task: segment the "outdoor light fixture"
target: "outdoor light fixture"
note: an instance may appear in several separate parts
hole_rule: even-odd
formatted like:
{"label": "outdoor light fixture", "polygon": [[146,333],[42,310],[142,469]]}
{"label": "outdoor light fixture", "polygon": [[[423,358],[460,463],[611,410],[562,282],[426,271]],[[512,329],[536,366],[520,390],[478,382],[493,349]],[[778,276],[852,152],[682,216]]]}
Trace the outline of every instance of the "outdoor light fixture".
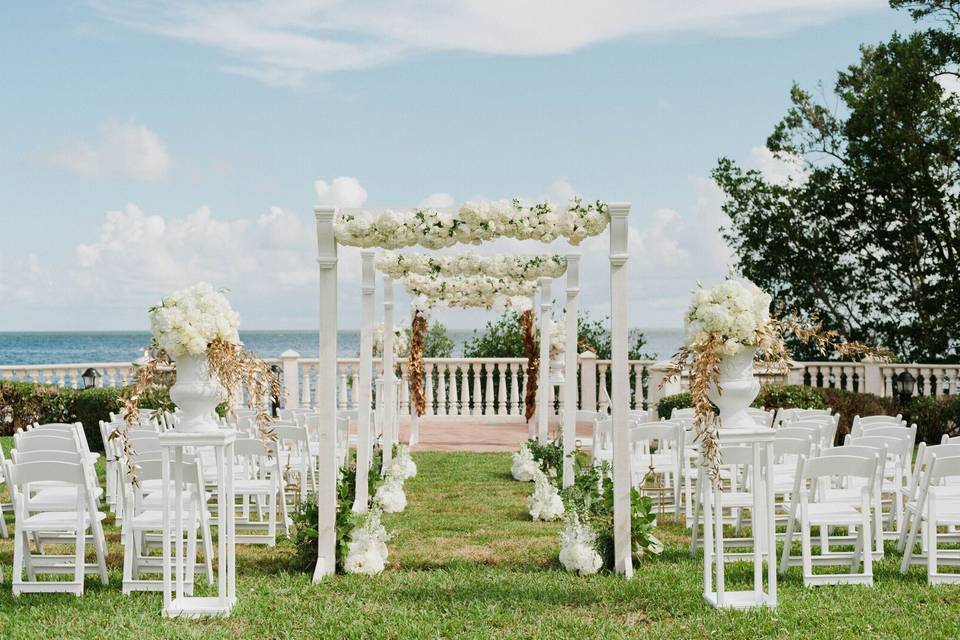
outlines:
{"label": "outdoor light fixture", "polygon": [[97,384],[97,382],[102,376],[95,368],[88,368],[83,372],[81,376],[83,383],[83,388],[86,389],[94,388]]}
{"label": "outdoor light fixture", "polygon": [[916,382],[916,378],[906,370],[893,377],[893,389],[895,394],[901,403],[905,403],[909,401],[913,394]]}
{"label": "outdoor light fixture", "polygon": [[[277,418],[280,406],[280,398],[278,397],[271,396],[271,411],[272,417]],[[280,366],[276,364],[272,364],[270,367],[271,371],[279,385],[282,380],[282,370]]]}

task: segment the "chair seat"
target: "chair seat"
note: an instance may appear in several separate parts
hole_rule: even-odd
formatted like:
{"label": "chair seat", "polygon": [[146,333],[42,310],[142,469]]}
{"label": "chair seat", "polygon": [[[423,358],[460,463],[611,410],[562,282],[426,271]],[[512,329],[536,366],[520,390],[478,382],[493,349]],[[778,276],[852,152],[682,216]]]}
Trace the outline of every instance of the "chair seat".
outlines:
{"label": "chair seat", "polygon": [[271,480],[238,480],[234,482],[234,489],[236,494],[246,494],[269,495],[277,491],[277,484]]}
{"label": "chair seat", "polygon": [[[132,528],[137,529],[161,530],[163,526],[163,514],[162,510],[147,510],[138,515],[134,516],[131,520]],[[189,512],[185,510],[182,514],[185,526],[188,522],[189,518]],[[170,511],[170,518],[171,525],[175,525],[176,512]],[[195,516],[194,521],[194,527],[198,527],[202,524],[199,516]]]}
{"label": "chair seat", "polygon": [[[29,516],[16,524],[25,531],[33,531],[48,532],[52,530],[75,530],[77,521],[77,511],[46,511]],[[84,530],[90,526],[90,518],[88,513],[82,512],[82,519]],[[97,511],[97,516],[100,521],[105,518],[105,514]]]}
{"label": "chair seat", "polygon": [[863,517],[859,509],[851,505],[840,502],[819,502],[808,504],[807,511],[809,521],[814,524],[855,525],[861,523]]}
{"label": "chair seat", "polygon": [[[161,509],[163,500],[162,492],[155,492],[144,496],[140,504],[141,508],[148,510]],[[194,496],[193,491],[189,491],[181,494],[181,502],[185,509],[188,508]],[[204,491],[203,498],[204,503],[210,499],[211,494]]]}
{"label": "chair seat", "polygon": [[[26,502],[27,511],[75,511],[78,505],[78,494],[76,486],[58,486],[42,489],[32,495]],[[104,490],[98,486],[94,491],[95,500],[102,496]]]}

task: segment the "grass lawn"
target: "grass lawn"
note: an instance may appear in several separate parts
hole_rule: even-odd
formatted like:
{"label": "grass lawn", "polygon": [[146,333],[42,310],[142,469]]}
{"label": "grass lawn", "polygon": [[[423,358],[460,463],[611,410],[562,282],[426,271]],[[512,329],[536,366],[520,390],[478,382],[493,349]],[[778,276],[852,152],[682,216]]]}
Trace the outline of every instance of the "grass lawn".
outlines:
{"label": "grass lawn", "polygon": [[[21,638],[374,638],[519,637],[542,638],[703,638],[956,638],[960,633],[960,587],[927,587],[923,569],[915,568],[906,579],[897,572],[899,556],[893,553],[876,566],[876,587],[847,586],[804,588],[797,568],[780,584],[780,607],[774,611],[722,612],[711,609],[701,598],[701,561],[688,556],[686,531],[680,526],[665,524],[658,531],[667,544],[664,556],[643,562],[630,582],[611,574],[580,578],[562,571],[557,560],[559,524],[533,523],[524,510],[531,486],[510,479],[508,454],[450,453],[415,453],[420,475],[407,482],[408,507],[405,513],[385,516],[385,524],[392,533],[389,569],[379,577],[338,576],[313,586],[308,575],[293,570],[293,548],[283,541],[274,548],[238,547],[238,605],[230,619],[197,621],[165,620],[160,615],[160,594],[120,594],[122,552],[115,527],[109,526],[110,586],[103,587],[92,577],[82,598],[61,594],[33,594],[14,599],[9,588],[12,543],[0,539],[0,561],[6,577],[0,591],[0,639]],[[728,588],[747,588],[753,572],[746,564],[728,568]]]}

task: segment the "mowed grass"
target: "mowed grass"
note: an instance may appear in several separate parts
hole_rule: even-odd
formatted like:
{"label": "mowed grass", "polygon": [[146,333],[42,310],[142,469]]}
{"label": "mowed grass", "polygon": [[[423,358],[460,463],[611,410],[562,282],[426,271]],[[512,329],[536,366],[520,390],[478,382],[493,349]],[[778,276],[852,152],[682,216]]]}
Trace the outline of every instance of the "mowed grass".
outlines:
{"label": "mowed grass", "polygon": [[[643,562],[630,582],[612,574],[580,578],[563,572],[557,560],[559,524],[531,523],[524,507],[532,486],[511,480],[508,454],[451,453],[417,453],[419,476],[407,482],[408,508],[404,513],[384,517],[394,536],[390,543],[390,568],[379,577],[339,576],[317,584],[293,568],[293,548],[284,541],[274,548],[238,547],[238,605],[231,618],[194,621],[162,619],[159,594],[120,594],[122,552],[117,531],[110,522],[110,586],[88,578],[85,595],[35,594],[13,599],[10,590],[11,540],[0,540],[0,561],[6,577],[0,592],[0,638],[413,638],[704,638],[955,638],[960,636],[960,586],[927,587],[921,567],[902,578],[897,570],[899,557],[893,553],[876,567],[876,587],[844,586],[805,589],[796,568],[780,584],[781,605],[774,611],[727,612],[713,610],[701,600],[701,560],[690,557],[684,528],[664,523],[659,532],[668,544],[664,556]],[[748,565],[731,565],[728,570],[728,588],[747,588],[753,575]]]}

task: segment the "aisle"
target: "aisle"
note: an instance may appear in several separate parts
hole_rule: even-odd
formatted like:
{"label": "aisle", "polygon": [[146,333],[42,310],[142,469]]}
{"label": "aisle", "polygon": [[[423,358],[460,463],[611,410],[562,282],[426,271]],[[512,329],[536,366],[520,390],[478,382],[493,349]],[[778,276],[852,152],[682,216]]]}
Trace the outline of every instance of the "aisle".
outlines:
{"label": "aisle", "polygon": [[525,504],[533,484],[516,482],[510,477],[510,454],[453,452],[449,453],[422,452],[413,454],[418,466],[418,476],[407,482],[408,509],[403,513],[388,516],[384,522],[396,535],[390,544],[392,569],[434,567],[463,563],[474,563],[500,566],[509,565],[540,569],[555,565],[560,523],[531,522]]}

